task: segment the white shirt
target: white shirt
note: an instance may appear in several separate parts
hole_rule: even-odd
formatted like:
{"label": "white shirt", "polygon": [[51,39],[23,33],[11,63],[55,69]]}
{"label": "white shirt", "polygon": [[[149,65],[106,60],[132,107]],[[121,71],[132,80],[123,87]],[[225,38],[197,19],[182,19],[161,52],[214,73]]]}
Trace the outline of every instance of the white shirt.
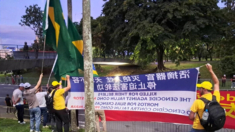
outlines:
{"label": "white shirt", "polygon": [[13,93],[14,102],[18,100],[18,98],[20,98],[19,102],[15,104],[18,105],[23,105],[23,100],[22,91],[17,88],[17,89],[14,90]]}
{"label": "white shirt", "polygon": [[46,107],[46,102],[45,97],[47,94],[47,92],[38,92],[36,95],[39,105],[39,107]]}

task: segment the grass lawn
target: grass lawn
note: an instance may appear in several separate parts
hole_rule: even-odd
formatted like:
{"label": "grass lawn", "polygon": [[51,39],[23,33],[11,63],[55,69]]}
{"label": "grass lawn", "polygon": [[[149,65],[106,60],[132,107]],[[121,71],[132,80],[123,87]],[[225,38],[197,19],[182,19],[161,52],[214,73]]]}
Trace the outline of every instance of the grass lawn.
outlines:
{"label": "grass lawn", "polygon": [[[29,132],[30,130],[30,125],[28,121],[25,125],[22,125],[18,124],[16,120],[8,119],[4,119],[0,118],[0,132]],[[41,128],[41,132],[51,132],[51,129],[47,128]],[[85,132],[84,129],[81,129],[77,132]]]}
{"label": "grass lawn", "polygon": [[[30,124],[28,122],[24,125],[17,124],[19,123],[15,120],[7,119],[1,119],[0,117],[0,132],[29,132],[30,130]],[[42,132],[50,132],[52,131],[48,128],[44,129],[41,129]]]}

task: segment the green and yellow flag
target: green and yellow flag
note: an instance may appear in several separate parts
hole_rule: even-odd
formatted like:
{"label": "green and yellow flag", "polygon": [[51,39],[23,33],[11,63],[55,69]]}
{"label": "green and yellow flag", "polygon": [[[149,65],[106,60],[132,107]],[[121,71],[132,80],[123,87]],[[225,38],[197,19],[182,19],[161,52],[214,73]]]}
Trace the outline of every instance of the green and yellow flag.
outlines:
{"label": "green and yellow flag", "polygon": [[[68,30],[73,43],[74,47],[76,50],[77,57],[79,62],[81,62],[81,59],[83,62],[83,55],[82,57],[83,51],[83,41],[75,26],[70,19],[69,17],[68,20]],[[96,70],[94,64],[93,67],[93,73],[94,77],[98,77],[98,74]]]}
{"label": "green and yellow flag", "polygon": [[46,44],[51,47],[56,51],[57,51],[58,57],[56,64],[53,71],[57,80],[59,81],[61,77],[65,76],[67,74],[73,76],[79,76],[78,72],[78,68],[83,70],[83,58],[81,61],[81,57],[78,57],[67,28],[65,22],[61,7],[60,0],[47,0],[45,7],[43,20],[43,24],[44,34],[46,38]]}

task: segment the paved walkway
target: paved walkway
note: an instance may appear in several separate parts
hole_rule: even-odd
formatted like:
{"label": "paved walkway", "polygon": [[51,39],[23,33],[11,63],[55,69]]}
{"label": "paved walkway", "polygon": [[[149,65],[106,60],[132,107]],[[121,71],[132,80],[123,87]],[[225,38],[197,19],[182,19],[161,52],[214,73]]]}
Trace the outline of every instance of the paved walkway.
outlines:
{"label": "paved walkway", "polygon": [[12,111],[12,113],[6,113],[6,107],[4,106],[0,106],[0,118],[2,118],[15,119],[16,121],[16,118],[13,112],[13,108]]}

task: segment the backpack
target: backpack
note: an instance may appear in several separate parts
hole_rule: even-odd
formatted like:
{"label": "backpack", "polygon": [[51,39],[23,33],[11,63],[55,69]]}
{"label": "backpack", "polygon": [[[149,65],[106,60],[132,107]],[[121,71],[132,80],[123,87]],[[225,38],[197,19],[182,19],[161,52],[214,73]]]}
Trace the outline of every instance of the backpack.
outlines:
{"label": "backpack", "polygon": [[46,101],[47,108],[50,114],[53,114],[55,110],[54,111],[53,104],[54,100],[53,100],[55,92],[57,91],[55,89],[50,97],[50,94],[47,96]]}
{"label": "backpack", "polygon": [[205,130],[209,132],[213,132],[222,128],[223,128],[224,125],[226,120],[226,114],[225,109],[221,107],[221,105],[217,102],[216,98],[217,97],[213,95],[212,100],[213,101],[210,101],[204,98],[200,98],[200,100],[202,100],[205,104],[204,112],[207,108],[209,115],[209,116],[207,120],[206,121],[201,119],[198,113],[197,113],[199,117],[201,125],[203,126]]}

